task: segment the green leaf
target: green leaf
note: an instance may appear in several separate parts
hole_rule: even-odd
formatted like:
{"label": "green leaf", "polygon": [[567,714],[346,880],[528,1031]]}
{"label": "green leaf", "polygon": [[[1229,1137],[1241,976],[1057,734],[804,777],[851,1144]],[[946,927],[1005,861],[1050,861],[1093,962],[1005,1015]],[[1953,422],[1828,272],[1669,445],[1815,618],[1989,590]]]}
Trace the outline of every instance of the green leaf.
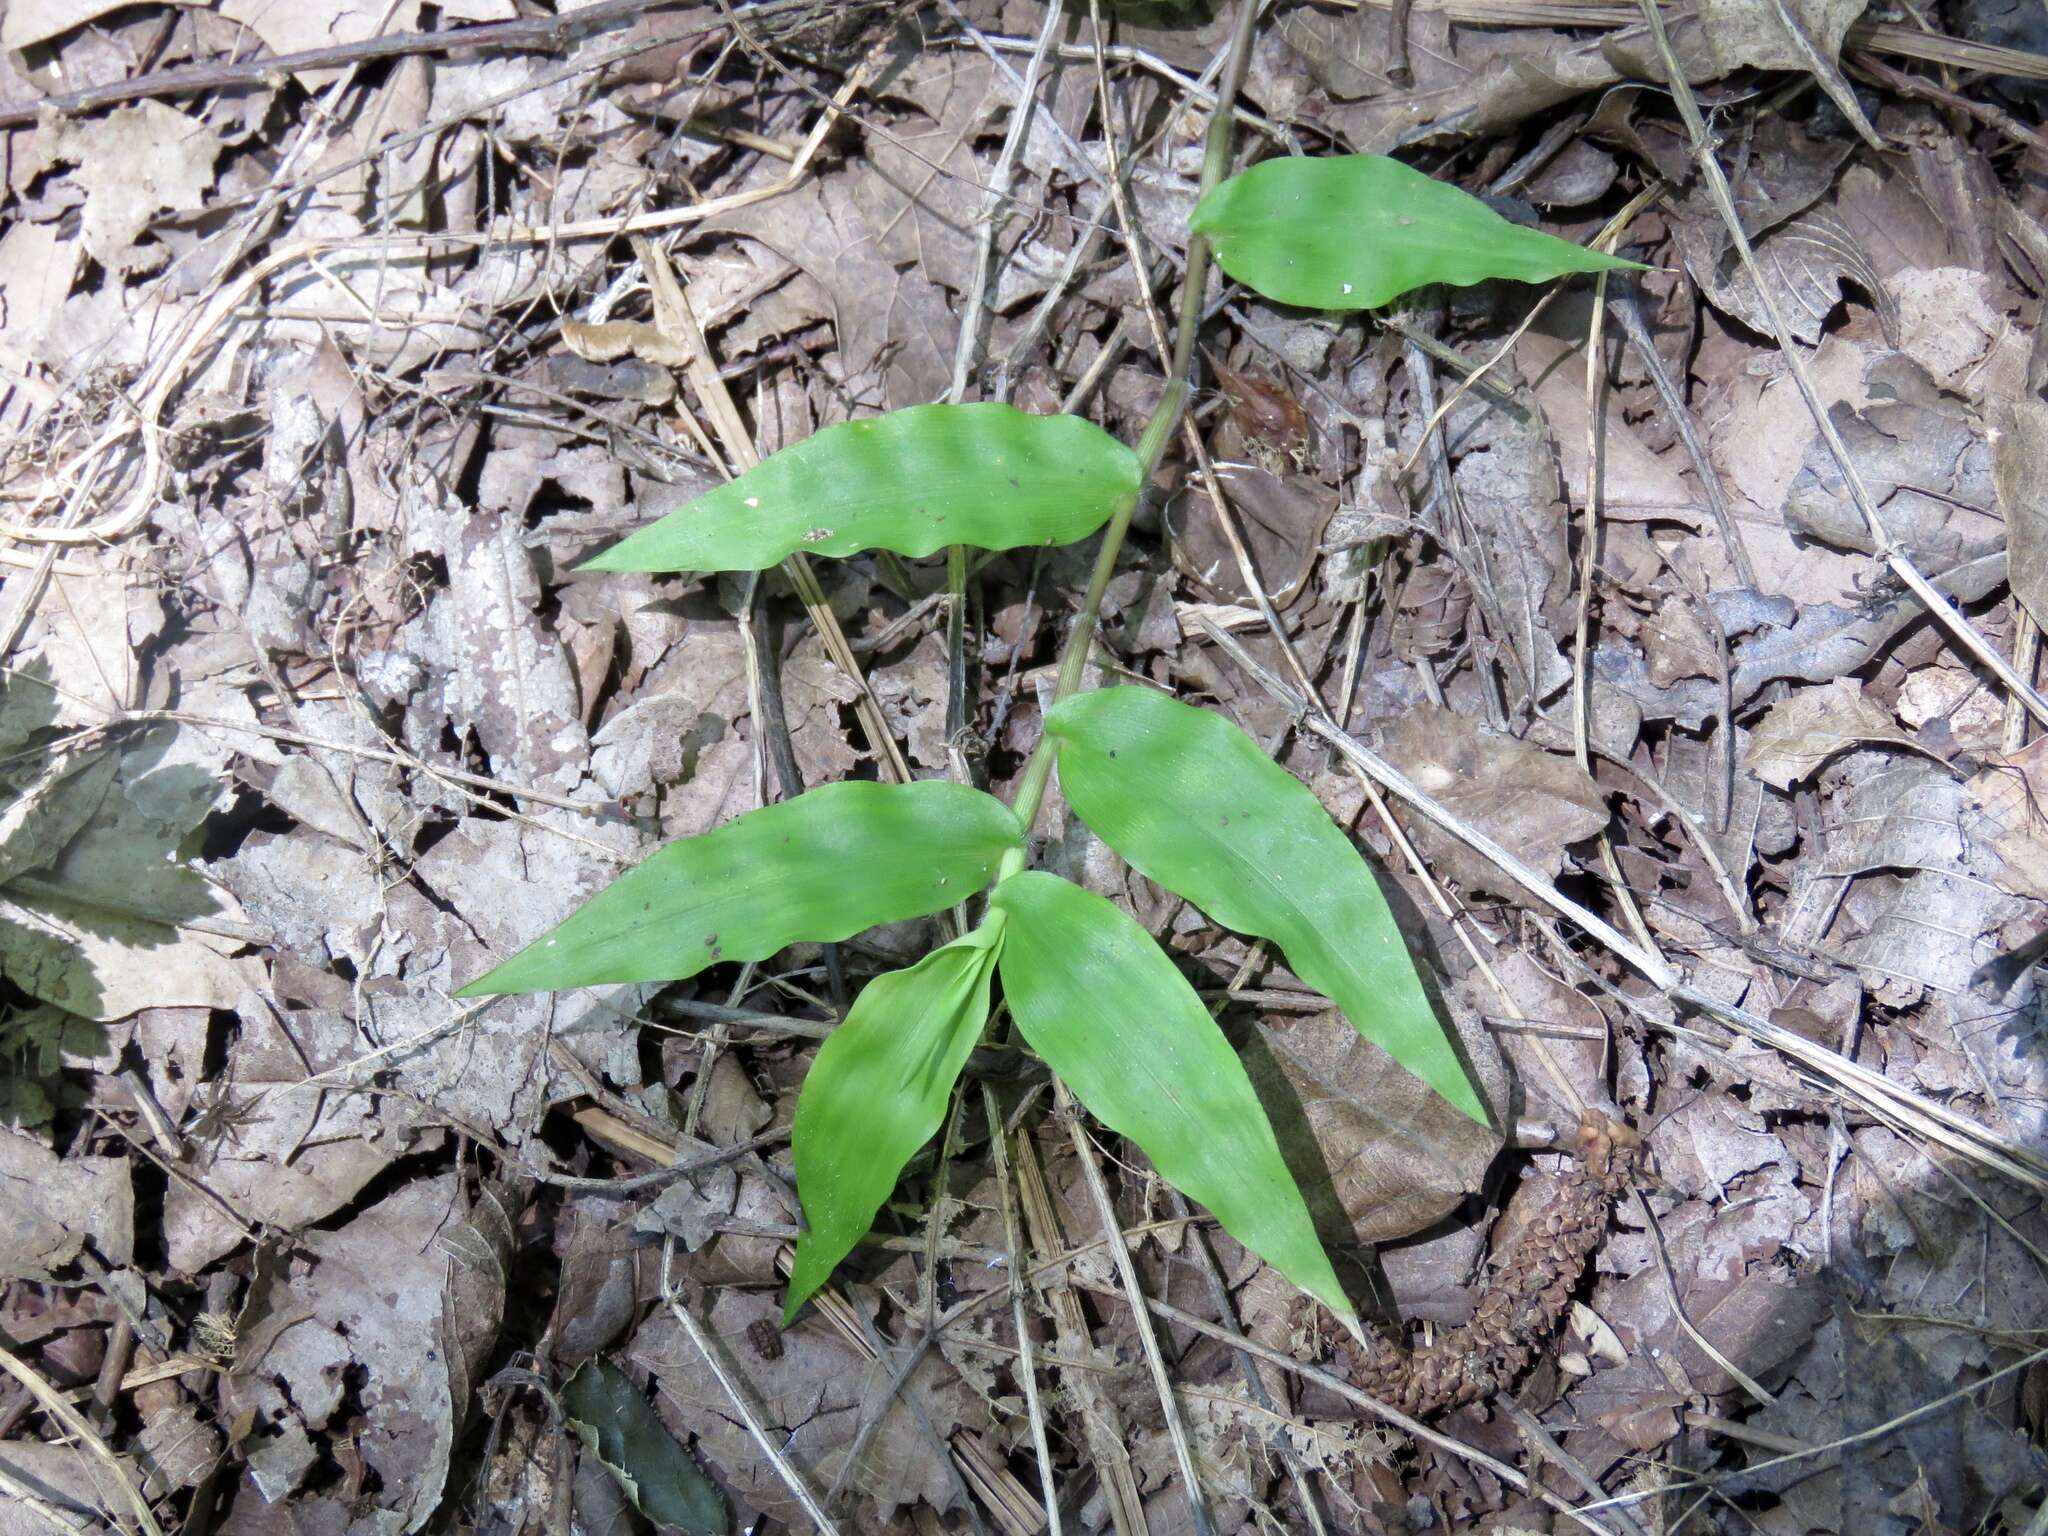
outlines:
{"label": "green leaf", "polygon": [[1370,870],[1312,793],[1230,721],[1146,688],[1114,687],[1070,696],[1049,714],[1045,727],[1059,741],[1058,764],[1063,793],[1078,815],[1139,872],[1193,903],[1217,923],[1276,943],[1296,976],[1337,1003],[1358,1031],[1483,1126],[1487,1112],[1427,997],[1401,933]]}
{"label": "green leaf", "polygon": [[843,1023],[827,1037],[803,1082],[792,1128],[793,1160],[807,1229],[799,1236],[785,1309],[785,1326],[869,1228],[909,1160],[941,1126],[953,1086],[988,1016],[990,986],[1006,923],[998,912],[982,927],[928,955],[914,966],[879,976],[866,986]]}
{"label": "green leaf", "polygon": [[668,845],[592,897],[568,919],[456,994],[461,997],[688,978],[718,961],[762,961],[792,942],[836,942],[868,927],[930,914],[966,899],[990,880],[1004,852],[1021,844],[1021,831],[1011,810],[988,794],[948,781],[920,781],[908,785],[839,782],[746,814],[721,828]]}
{"label": "green leaf", "polygon": [[1081,417],[1032,415],[1000,403],[920,406],[824,429],[634,534],[583,566],[589,570],[706,572],[768,569],[798,549],[835,558],[878,547],[916,558],[955,543],[993,550],[1074,542],[1092,533],[1140,486],[1141,470],[1133,451]]}
{"label": "green leaf", "polygon": [[1242,1063],[1185,979],[1144,929],[1104,898],[1046,872],[1022,872],[1000,883],[989,902],[1011,920],[999,963],[1005,997],[1026,1040],[1099,1120],[1143,1149],[1164,1179],[1209,1209],[1233,1237],[1345,1319],[1354,1317]]}
{"label": "green leaf", "polygon": [[661,1526],[677,1528],[694,1536],[721,1536],[729,1529],[729,1510],[723,1497],[625,1374],[609,1362],[593,1359],[585,1362],[562,1389],[561,1407],[587,1453],[596,1456],[638,1511]]}
{"label": "green leaf", "polygon": [[1224,272],[1272,300],[1308,308],[1350,310],[1380,307],[1411,289],[1434,283],[1468,285],[1496,277],[1536,282],[1567,274],[1640,266],[1510,222],[1478,198],[1383,155],[1287,157],[1264,161],[1221,183],[1202,199],[1190,220],[1191,230],[1209,236]]}

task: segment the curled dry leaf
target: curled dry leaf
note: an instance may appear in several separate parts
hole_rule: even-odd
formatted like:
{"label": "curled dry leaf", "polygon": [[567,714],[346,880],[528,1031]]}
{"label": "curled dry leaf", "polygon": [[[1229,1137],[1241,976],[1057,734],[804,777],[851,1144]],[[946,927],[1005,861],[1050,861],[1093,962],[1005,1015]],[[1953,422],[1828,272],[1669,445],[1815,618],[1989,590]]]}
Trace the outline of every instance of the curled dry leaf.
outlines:
{"label": "curled dry leaf", "polygon": [[1900,731],[1891,713],[1867,698],[1854,678],[1839,678],[1830,683],[1797,691],[1771,708],[1752,730],[1744,766],[1765,782],[1783,790],[1808,777],[1833,755],[1865,743],[1893,742],[1912,747],[1912,739]]}

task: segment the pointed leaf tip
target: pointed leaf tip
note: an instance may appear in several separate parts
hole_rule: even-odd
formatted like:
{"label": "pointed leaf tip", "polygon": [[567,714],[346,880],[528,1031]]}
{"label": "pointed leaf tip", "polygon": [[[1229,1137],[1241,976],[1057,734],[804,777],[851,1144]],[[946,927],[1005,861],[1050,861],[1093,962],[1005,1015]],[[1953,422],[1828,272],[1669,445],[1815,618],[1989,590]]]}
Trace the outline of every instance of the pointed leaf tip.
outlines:
{"label": "pointed leaf tip", "polygon": [[967,899],[992,878],[1004,853],[1022,843],[1022,832],[1010,807],[980,791],[941,779],[899,785],[843,781],[748,813],[720,828],[669,844],[589,899],[569,918],[457,993],[460,998],[610,984],[684,979],[722,960],[759,961],[796,942],[836,942],[869,927],[930,914]]}
{"label": "pointed leaf tip", "polygon": [[1193,903],[1218,924],[1276,943],[1299,978],[1337,1003],[1354,1027],[1476,1122],[1489,1124],[1488,1112],[1422,984],[1406,942],[1369,867],[1312,793],[1226,718],[1141,687],[1110,687],[1072,696],[1051,710],[1045,727],[1057,740],[1061,788],[1075,812],[1135,869]]}
{"label": "pointed leaf tip", "polygon": [[1245,1067],[1183,976],[1141,926],[1105,898],[1046,872],[1023,872],[1001,882],[990,896],[990,908],[1008,913],[1009,926],[999,964],[1006,999],[1026,1040],[1098,1120],[1141,1147],[1163,1178],[1209,1209],[1230,1235],[1341,1316],[1352,1312]]}
{"label": "pointed leaf tip", "polygon": [[878,976],[863,989],[846,1018],[823,1043],[801,1086],[792,1132],[792,1149],[806,1229],[799,1236],[784,1311],[785,1327],[870,1228],[909,1160],[938,1131],[954,1086],[987,1018],[991,983],[1007,922],[999,911],[982,927],[929,954],[914,966]]}

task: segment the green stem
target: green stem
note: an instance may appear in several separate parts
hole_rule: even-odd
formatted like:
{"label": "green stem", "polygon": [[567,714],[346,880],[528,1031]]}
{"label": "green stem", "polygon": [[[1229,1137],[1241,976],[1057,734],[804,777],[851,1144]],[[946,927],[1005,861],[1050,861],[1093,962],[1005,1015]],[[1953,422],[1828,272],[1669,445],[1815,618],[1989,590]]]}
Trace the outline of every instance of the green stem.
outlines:
{"label": "green stem", "polygon": [[[1179,420],[1188,392],[1183,380],[1171,380],[1147,425],[1136,451],[1140,464],[1139,489],[1115,511],[1106,527],[1080,611],[1063,653],[1054,693],[1054,704],[1079,690],[1106,588],[1113,574],[1124,537]],[[1036,822],[1052,765],[1051,736],[1042,733],[1020,779],[1012,807],[1027,830]],[[1023,867],[1024,850],[1013,849],[999,869],[998,882]]]}
{"label": "green stem", "polygon": [[[1095,632],[1103,596],[1116,565],[1126,533],[1169,442],[1178,429],[1189,394],[1189,380],[1211,257],[1210,243],[1204,235],[1192,234],[1188,245],[1175,344],[1166,389],[1145,428],[1136,451],[1142,467],[1139,490],[1112,517],[1106,527],[1083,604],[1063,652],[1054,695],[1054,705],[1079,690]],[[1262,0],[1241,0],[1230,52],[1206,134],[1200,194],[1205,195],[1224,180],[1229,168],[1235,103],[1247,70]],[[1052,738],[1042,734],[1019,780],[1012,807],[1029,834],[1039,815],[1052,766]],[[998,884],[1025,868],[1026,852],[1021,848],[1006,853],[995,878]]]}

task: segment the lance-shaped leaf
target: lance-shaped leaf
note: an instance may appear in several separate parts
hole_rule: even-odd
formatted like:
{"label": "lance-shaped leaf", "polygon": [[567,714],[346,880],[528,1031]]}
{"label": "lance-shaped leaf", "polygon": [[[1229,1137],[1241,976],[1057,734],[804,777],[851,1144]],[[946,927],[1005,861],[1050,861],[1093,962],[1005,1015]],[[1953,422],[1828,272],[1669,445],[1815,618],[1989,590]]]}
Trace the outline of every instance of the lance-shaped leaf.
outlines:
{"label": "lance-shaped leaf", "polygon": [[456,994],[461,997],[686,978],[721,960],[762,961],[792,942],[835,942],[871,926],[927,915],[966,899],[990,880],[1004,852],[1022,842],[1014,812],[986,793],[946,781],[919,781],[908,785],[839,782],[748,813],[721,828],[668,845],[592,897],[568,919]]}
{"label": "lance-shaped leaf", "polygon": [[908,1161],[940,1128],[953,1087],[988,1016],[990,985],[1007,921],[997,912],[982,927],[926,956],[914,966],[879,976],[867,984],[842,1024],[824,1041],[802,1085],[792,1128],[792,1149],[806,1228],[799,1238],[785,1308],[786,1323],[868,1230]]}
{"label": "lance-shaped leaf", "polygon": [[1272,300],[1310,308],[1348,310],[1378,307],[1415,288],[1434,283],[1466,285],[1497,277],[1537,283],[1560,275],[1639,266],[1508,221],[1479,199],[1387,156],[1351,155],[1270,159],[1224,181],[1202,199],[1190,220],[1191,229],[1208,237],[1225,272]]}
{"label": "lance-shaped leaf", "polygon": [[584,565],[586,570],[722,572],[767,569],[798,550],[838,557],[877,547],[915,558],[955,543],[993,550],[1074,542],[1092,533],[1139,488],[1141,469],[1133,451],[1081,417],[1033,415],[999,403],[920,406],[824,429],[662,518]]}
{"label": "lance-shaped leaf", "polygon": [[1152,880],[1192,902],[1217,923],[1274,942],[1298,977],[1337,1003],[1360,1032],[1482,1125],[1487,1112],[1426,995],[1400,931],[1370,870],[1312,793],[1228,720],[1148,689],[1118,686],[1070,696],[1049,714],[1045,727],[1057,738],[1061,788],[1076,813],[1128,862]]}
{"label": "lance-shaped leaf", "polygon": [[1004,880],[990,896],[990,907],[1010,917],[999,965],[1006,999],[1026,1040],[1100,1121],[1142,1148],[1164,1179],[1208,1208],[1232,1236],[1347,1321],[1354,1317],[1244,1067],[1188,983],[1145,930],[1106,899],[1045,872],[1024,872]]}
{"label": "lance-shaped leaf", "polygon": [[679,1529],[691,1536],[723,1536],[731,1521],[724,1497],[670,1432],[652,1406],[618,1367],[600,1359],[586,1361],[562,1389],[561,1408],[588,1454],[597,1457],[636,1509],[663,1527]]}

